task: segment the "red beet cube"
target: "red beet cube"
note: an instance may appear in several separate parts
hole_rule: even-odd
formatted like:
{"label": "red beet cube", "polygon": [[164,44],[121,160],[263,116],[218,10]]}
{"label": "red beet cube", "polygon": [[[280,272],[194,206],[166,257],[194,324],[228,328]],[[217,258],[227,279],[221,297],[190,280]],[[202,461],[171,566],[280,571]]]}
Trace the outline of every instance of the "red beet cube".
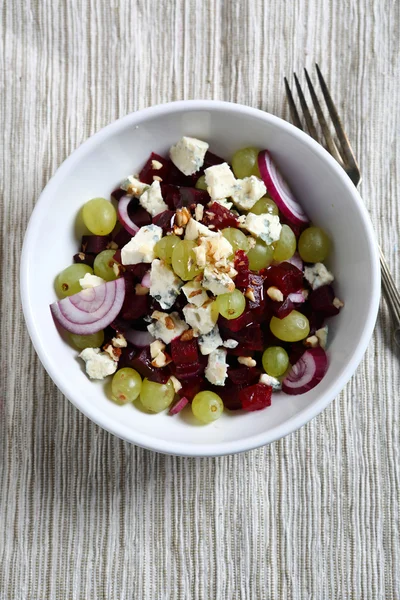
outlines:
{"label": "red beet cube", "polygon": [[204,213],[203,222],[206,226],[212,225],[216,229],[223,229],[229,227],[238,227],[238,220],[236,216],[228,209],[217,202],[213,202],[209,207],[207,207]]}
{"label": "red beet cube", "polygon": [[135,284],[134,279],[131,273],[124,273],[125,283],[125,297],[119,316],[123,319],[130,321],[137,319],[144,316],[149,313],[149,299],[148,295],[144,295],[140,296],[135,294]]}
{"label": "red beet cube", "polygon": [[193,340],[185,341],[181,341],[180,339],[176,339],[171,342],[171,355],[174,362],[178,365],[195,364],[199,359],[198,346],[198,342],[196,338],[191,339]]}
{"label": "red beet cube", "polygon": [[164,236],[168,232],[172,230],[174,224],[175,216],[175,212],[170,210],[166,210],[153,217],[152,223],[162,228]]}
{"label": "red beet cube", "polygon": [[295,292],[302,288],[303,280],[303,274],[299,269],[290,263],[286,262],[283,262],[278,265],[269,267],[266,272],[266,284],[268,287],[275,286],[286,296],[290,293]]}
{"label": "red beet cube", "polygon": [[191,401],[197,393],[198,393],[203,389],[204,385],[204,378],[201,376],[194,376],[189,379],[185,380],[180,380],[182,387],[178,393],[180,397],[186,397]]}
{"label": "red beet cube", "polygon": [[203,171],[207,168],[224,163],[226,161],[220,157],[208,151],[207,151],[205,155],[203,166],[201,170],[203,170]]}
{"label": "red beet cube", "polygon": [[246,308],[240,317],[233,319],[229,320],[219,315],[218,324],[224,329],[232,332],[236,332],[241,330],[246,327],[247,327],[256,323],[256,319],[250,310]]}
{"label": "red beet cube", "polygon": [[235,254],[234,263],[234,267],[239,273],[243,271],[249,271],[249,261],[246,253],[242,250],[236,250]]}
{"label": "red beet cube", "polygon": [[127,366],[137,370],[142,377],[147,377],[150,381],[154,381],[160,383],[166,383],[171,375],[169,367],[157,368],[152,366],[151,361],[152,361],[149,348],[144,348],[138,353],[137,353],[132,357]]}
{"label": "red beet cube", "polygon": [[97,254],[101,252],[107,248],[111,240],[111,236],[109,235],[104,236],[96,235],[83,235],[81,243],[81,251],[84,253],[88,253]]}
{"label": "red beet cube", "polygon": [[309,297],[309,302],[311,307],[313,311],[321,313],[326,317],[331,316],[337,315],[339,313],[339,309],[333,305],[333,301],[335,296],[332,286],[326,285],[318,288],[312,291]]}
{"label": "red beet cube", "polygon": [[222,333],[224,337],[228,336],[233,339],[239,342],[239,344],[236,349],[238,351],[242,351],[241,355],[250,350],[257,351],[263,350],[264,346],[262,330],[258,323],[255,323],[250,326],[245,327],[237,331],[231,331],[224,329],[221,324]]}
{"label": "red beet cube", "polygon": [[111,194],[112,198],[118,202],[121,198],[127,194],[128,193],[124,190],[120,188],[116,188]]}
{"label": "red beet cube", "polygon": [[228,376],[234,385],[248,386],[256,382],[259,378],[261,374],[261,370],[255,367],[240,366],[236,368],[228,368]]}
{"label": "red beet cube", "polygon": [[236,385],[232,383],[229,379],[227,379],[224,386],[219,386],[207,385],[207,389],[211,390],[221,397],[225,407],[230,410],[240,410],[242,407],[241,401],[239,396],[240,390],[245,386],[241,385]]}
{"label": "red beet cube", "polygon": [[[163,181],[167,179],[169,172],[170,167],[170,163],[169,159],[167,159],[155,153],[152,153],[144,166],[139,174],[139,178],[141,182],[151,185],[154,181],[153,176],[160,177]],[[162,164],[162,168],[157,170],[153,166],[152,161],[157,161]]]}
{"label": "red beet cube", "polygon": [[93,265],[96,255],[87,253],[79,252],[79,253],[74,255],[73,259],[74,263],[81,264],[85,264],[91,267],[93,267]]}
{"label": "red beet cube", "polygon": [[254,411],[263,409],[271,405],[272,387],[264,384],[259,383],[254,385],[247,387],[241,390],[239,394],[243,409],[249,411]]}
{"label": "red beet cube", "polygon": [[[125,265],[125,267],[126,271],[130,273],[135,280],[135,284],[141,281],[143,277],[146,273],[148,271],[152,268],[150,263],[137,263],[139,264],[131,265]],[[116,254],[114,255],[114,259],[115,261]]]}
{"label": "red beet cube", "polygon": [[270,300],[269,304],[269,308],[270,308],[274,316],[279,317],[277,318],[282,319],[288,315],[294,309],[294,305],[292,301],[287,297],[282,302],[278,302]]}
{"label": "red beet cube", "polygon": [[174,210],[178,208],[194,206],[197,204],[201,204],[205,206],[210,200],[208,192],[191,187],[181,187],[163,183],[161,187],[163,198],[170,210]]}
{"label": "red beet cube", "polygon": [[[126,245],[131,239],[134,236],[127,231],[122,227],[121,228],[121,229],[113,235],[113,241],[117,244],[119,249]],[[115,258],[116,254],[113,258],[119,262],[121,258],[120,253],[119,255],[119,261]]]}
{"label": "red beet cube", "polygon": [[131,219],[138,227],[142,227],[150,224],[152,220],[150,214],[141,206],[135,201],[131,201],[128,206],[128,214]]}

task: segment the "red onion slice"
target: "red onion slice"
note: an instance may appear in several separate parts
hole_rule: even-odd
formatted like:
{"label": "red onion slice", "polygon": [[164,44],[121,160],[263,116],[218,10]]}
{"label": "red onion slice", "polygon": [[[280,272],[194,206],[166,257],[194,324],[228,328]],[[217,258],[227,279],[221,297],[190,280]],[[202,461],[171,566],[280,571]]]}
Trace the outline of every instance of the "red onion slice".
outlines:
{"label": "red onion slice", "polygon": [[132,200],[132,196],[126,195],[119,200],[117,210],[118,218],[123,227],[133,236],[136,234],[139,229],[139,227],[133,222],[129,216],[128,211],[128,206]]}
{"label": "red onion slice", "polygon": [[151,285],[150,271],[147,271],[143,277],[141,283],[142,286],[150,289]]}
{"label": "red onion slice", "polygon": [[72,296],[63,299],[50,305],[50,308],[54,318],[68,331],[80,335],[89,335],[97,332],[103,329],[107,326],[116,318],[120,311],[125,297],[125,280],[121,278],[114,281],[108,282],[89,290],[84,290]]}
{"label": "red onion slice", "polygon": [[292,367],[288,374],[282,381],[282,390],[289,395],[296,395],[305,393],[315,387],[322,379],[326,372],[328,365],[327,356],[325,352],[322,348],[318,347],[307,350],[301,357]]}
{"label": "red onion slice", "polygon": [[262,150],[258,156],[258,164],[261,176],[267,188],[268,192],[271,196],[284,216],[290,221],[297,224],[307,223],[309,220],[302,208],[295,198],[292,192],[273,161],[270,154],[267,150]]}
{"label": "red onion slice", "polygon": [[295,266],[301,271],[303,272],[304,263],[303,262],[298,252],[294,252],[296,253],[289,259],[283,262],[287,262]]}
{"label": "red onion slice", "polygon": [[169,413],[169,415],[174,415],[179,413],[189,402],[189,400],[185,397],[183,397],[176,401],[176,403],[170,408]]}
{"label": "red onion slice", "polygon": [[140,348],[144,348],[149,346],[156,339],[147,331],[141,331],[130,329],[124,332],[124,336],[128,342]]}
{"label": "red onion slice", "polygon": [[288,297],[291,302],[296,303],[304,303],[306,299],[306,293],[305,295],[301,289],[300,291],[294,292],[289,294]]}

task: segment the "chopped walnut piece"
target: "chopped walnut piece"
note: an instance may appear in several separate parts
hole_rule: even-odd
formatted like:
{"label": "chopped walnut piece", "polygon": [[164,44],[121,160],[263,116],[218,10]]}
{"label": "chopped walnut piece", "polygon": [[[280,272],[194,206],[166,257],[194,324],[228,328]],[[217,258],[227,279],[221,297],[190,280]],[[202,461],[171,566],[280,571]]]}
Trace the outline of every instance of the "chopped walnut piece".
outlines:
{"label": "chopped walnut piece", "polygon": [[176,211],[175,222],[178,227],[182,227],[186,225],[189,221],[191,217],[191,215],[189,211],[186,207],[182,207],[184,208],[181,208]]}
{"label": "chopped walnut piece", "polygon": [[193,329],[190,329],[184,332],[183,333],[180,338],[181,341],[189,341],[194,338],[194,333]]}
{"label": "chopped walnut piece", "polygon": [[127,347],[127,341],[122,333],[117,333],[115,337],[111,340],[112,345],[116,348],[122,348]]}
{"label": "chopped walnut piece", "polygon": [[121,355],[122,351],[120,348],[115,348],[112,344],[108,343],[103,346],[103,350],[117,363]]}
{"label": "chopped walnut piece", "polygon": [[255,302],[254,290],[250,287],[249,286],[246,290],[245,294],[244,294],[250,301]]}
{"label": "chopped walnut piece", "polygon": [[339,298],[335,297],[332,304],[333,304],[334,307],[338,309],[342,308],[344,305],[344,304]]}
{"label": "chopped walnut piece", "polygon": [[155,181],[162,182],[162,178],[156,175],[153,175],[153,181]]}
{"label": "chopped walnut piece", "polygon": [[161,170],[163,166],[162,163],[157,160],[152,160],[152,169],[155,170]]}
{"label": "chopped walnut piece", "polygon": [[303,343],[306,347],[315,348],[319,345],[319,340],[317,336],[315,335],[308,337]]}
{"label": "chopped walnut piece", "polygon": [[244,356],[239,356],[238,359],[239,364],[241,364],[248,367],[255,367],[257,363],[256,362],[252,357]]}
{"label": "chopped walnut piece", "polygon": [[273,286],[270,286],[267,291],[267,295],[274,301],[278,302],[282,302],[284,298],[283,294],[282,293],[277,287]]}

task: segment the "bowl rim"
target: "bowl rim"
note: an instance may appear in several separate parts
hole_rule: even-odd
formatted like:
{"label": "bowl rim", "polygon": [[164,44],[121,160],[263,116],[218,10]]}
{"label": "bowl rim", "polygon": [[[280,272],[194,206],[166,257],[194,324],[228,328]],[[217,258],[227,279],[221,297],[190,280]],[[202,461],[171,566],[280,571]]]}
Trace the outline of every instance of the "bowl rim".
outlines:
{"label": "bowl rim", "polygon": [[[167,454],[182,456],[209,457],[226,455],[251,450],[275,441],[297,430],[325,409],[344,387],[355,372],[366,350],[374,328],[378,312],[380,296],[380,270],[378,248],[372,224],[366,207],[360,195],[345,172],[329,153],[308,135],[285,120],[262,110],[235,103],[215,100],[181,100],[148,107],[129,114],[109,124],[91,136],[66,158],[53,175],[41,193],[33,209],[24,238],[20,262],[20,292],[23,311],[28,331],[36,352],[46,371],[61,392],[84,414],[96,424],[120,438],[147,449]],[[108,137],[131,125],[143,123],[157,116],[179,112],[205,110],[244,114],[271,123],[297,138],[309,147],[312,152],[319,155],[327,162],[348,190],[357,208],[368,239],[368,245],[371,258],[371,294],[367,308],[367,317],[364,328],[352,357],[339,378],[325,393],[297,414],[281,424],[268,431],[238,440],[189,445],[185,442],[160,440],[134,430],[122,423],[114,422],[109,423],[106,417],[93,405],[88,404],[64,385],[52,363],[44,343],[35,324],[34,312],[30,302],[29,285],[29,250],[41,213],[40,209],[56,185],[60,176],[67,175],[84,155],[100,144]]]}

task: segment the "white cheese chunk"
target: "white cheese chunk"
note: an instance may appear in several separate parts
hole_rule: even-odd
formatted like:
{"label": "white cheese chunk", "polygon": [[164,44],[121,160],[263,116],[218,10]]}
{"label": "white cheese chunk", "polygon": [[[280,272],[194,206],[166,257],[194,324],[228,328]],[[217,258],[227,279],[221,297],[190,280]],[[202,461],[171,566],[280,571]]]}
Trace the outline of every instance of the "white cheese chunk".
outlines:
{"label": "white cheese chunk", "polygon": [[191,217],[186,226],[185,233],[185,240],[195,241],[198,237],[203,236],[210,237],[217,236],[217,233],[212,231],[206,226],[192,218]]}
{"label": "white cheese chunk", "polygon": [[[211,236],[201,237],[200,240],[199,247],[204,249],[204,251],[199,251],[195,249],[196,259],[199,266],[203,266],[207,263],[222,267],[222,266],[226,267],[228,263],[227,259],[233,255],[234,251],[232,246],[227,239],[223,236],[220,231]],[[204,253],[207,261],[200,265],[199,261],[203,259]]]}
{"label": "white cheese chunk", "polygon": [[79,283],[82,289],[86,289],[96,287],[105,283],[105,280],[100,277],[93,275],[89,273],[86,273],[84,277],[80,279],[79,278]]}
{"label": "white cheese chunk", "polygon": [[268,375],[269,374],[262,374],[259,379],[259,383],[261,383],[272,387],[273,391],[278,391],[282,389],[282,385],[279,379],[273,377]]}
{"label": "white cheese chunk", "polygon": [[206,302],[210,299],[207,293],[202,287],[200,282],[194,281],[190,281],[183,286],[182,289],[189,303],[191,303],[198,307],[202,306]]}
{"label": "white cheese chunk", "polygon": [[225,199],[234,193],[236,181],[233,173],[227,163],[223,163],[208,168],[204,170],[206,185],[207,183],[207,190],[213,200]]}
{"label": "white cheese chunk", "polygon": [[249,212],[244,220],[240,220],[243,222],[243,227],[251,233],[254,237],[258,237],[264,241],[268,245],[275,241],[279,240],[282,228],[278,216],[269,214],[265,214],[257,215]]}
{"label": "white cheese chunk", "polygon": [[227,374],[227,370],[228,366],[226,362],[226,358],[227,352],[225,349],[217,349],[212,352],[209,356],[207,366],[205,370],[205,376],[209,382],[215,385],[222,386],[224,385]]}
{"label": "white cheese chunk", "polygon": [[160,340],[156,340],[150,344],[150,354],[152,359],[155,359],[160,353],[164,351],[165,347],[165,344]]}
{"label": "white cheese chunk", "polygon": [[226,348],[231,349],[233,349],[237,347],[239,343],[238,341],[232,339],[228,339],[223,342],[223,346]]}
{"label": "white cheese chunk", "polygon": [[209,333],[215,326],[218,316],[215,306],[213,302],[209,302],[208,304],[198,307],[193,304],[186,305],[183,309],[183,313],[187,324],[192,327],[196,334],[203,335]]}
{"label": "white cheese chunk", "polygon": [[317,289],[322,286],[332,283],[334,281],[334,277],[332,273],[330,273],[322,263],[317,263],[304,269],[304,275],[305,279],[309,282],[313,290]]}
{"label": "white cheese chunk", "polygon": [[188,325],[180,318],[178,312],[173,312],[169,314],[158,311],[154,311],[152,315],[153,322],[147,327],[148,330],[154,338],[162,340],[165,344],[169,344],[174,339],[180,336],[184,331],[188,329]]}
{"label": "white cheese chunk", "polygon": [[129,176],[126,180],[124,180],[120,186],[120,188],[127,192],[127,193],[136,197],[139,197],[145,190],[149,188],[148,184],[143,183],[138,179],[133,176]]}
{"label": "white cheese chunk", "polygon": [[235,186],[234,191],[231,196],[234,203],[239,210],[250,210],[260,198],[264,196],[267,192],[265,184],[257,177],[252,175],[252,176],[242,179],[237,180]]}
{"label": "white cheese chunk", "polygon": [[99,348],[86,348],[78,355],[86,362],[86,372],[91,379],[103,379],[109,375],[111,375],[116,372],[118,364],[105,352],[101,352]]}
{"label": "white cheese chunk", "polygon": [[180,290],[183,285],[183,281],[176,275],[172,269],[162,261],[158,259],[153,259],[150,274],[150,295],[156,300],[157,300],[163,309],[167,309],[171,308],[179,294]]}
{"label": "white cheese chunk", "polygon": [[148,189],[143,192],[139,199],[140,205],[153,217],[169,209],[162,197],[160,182],[156,180],[151,185]]}
{"label": "white cheese chunk", "polygon": [[170,149],[170,158],[177,168],[183,173],[188,176],[193,174],[199,170],[203,166],[204,158],[209,146],[206,142],[193,138],[184,136],[174,145]]}
{"label": "white cheese chunk", "polygon": [[222,339],[220,335],[218,325],[215,325],[213,329],[209,333],[199,336],[198,341],[199,345],[201,354],[206,355],[210,354],[219,347],[223,345]]}
{"label": "white cheese chunk", "polygon": [[121,259],[123,265],[128,265],[142,263],[150,263],[155,259],[154,248],[156,243],[162,238],[163,232],[161,227],[152,224],[140,228],[134,237],[121,249]]}
{"label": "white cheese chunk", "polygon": [[217,268],[209,266],[205,266],[202,283],[203,288],[209,290],[212,294],[217,295],[233,292],[235,285],[233,280],[225,273],[218,270]]}
{"label": "white cheese chunk", "polygon": [[121,333],[117,333],[115,337],[111,340],[112,345],[116,348],[124,348],[128,346],[127,341],[123,334]]}

